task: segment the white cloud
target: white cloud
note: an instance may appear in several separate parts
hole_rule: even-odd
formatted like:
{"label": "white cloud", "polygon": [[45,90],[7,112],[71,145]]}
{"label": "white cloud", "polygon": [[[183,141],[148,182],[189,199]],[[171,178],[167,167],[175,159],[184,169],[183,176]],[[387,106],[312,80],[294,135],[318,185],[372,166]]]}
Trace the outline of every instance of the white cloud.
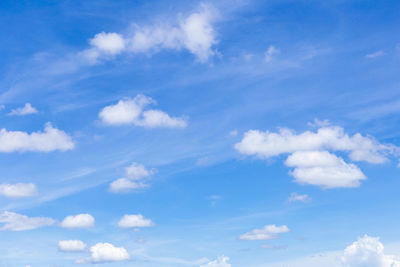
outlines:
{"label": "white cloud", "polygon": [[357,187],[360,185],[360,181],[367,178],[356,165],[347,163],[341,158],[326,151],[298,151],[290,155],[285,162],[287,166],[296,168],[289,173],[294,177],[296,182],[304,184],[309,184],[323,187],[324,188],[351,187]]}
{"label": "white cloud", "polygon": [[255,229],[240,236],[239,239],[242,240],[267,240],[279,238],[279,234],[284,233],[290,232],[289,228],[285,225],[280,226],[272,225],[267,225],[263,227],[265,228],[259,229]]}
{"label": "white cloud", "polygon": [[89,214],[79,214],[77,215],[73,215],[65,217],[63,221],[60,223],[61,227],[68,228],[89,228],[94,226],[95,220],[93,216]]}
{"label": "white cloud", "polygon": [[136,180],[141,179],[145,177],[147,177],[153,174],[155,170],[151,170],[147,169],[141,164],[134,162],[131,165],[125,168],[125,176],[130,179],[132,180]]}
{"label": "white cloud", "polygon": [[386,53],[384,51],[380,50],[381,51],[377,51],[373,53],[368,54],[364,57],[372,59],[375,58],[380,57],[386,55]]}
{"label": "white cloud", "polygon": [[89,41],[91,48],[84,51],[80,54],[90,62],[88,63],[94,64],[98,63],[100,58],[112,58],[117,55],[123,52],[126,46],[126,42],[121,34],[115,33],[108,33],[102,32],[97,34],[91,39]]}
{"label": "white cloud", "polygon": [[104,107],[99,113],[99,117],[104,124],[109,125],[117,125],[132,124],[136,126],[141,126],[151,128],[161,127],[174,128],[184,128],[187,124],[183,118],[171,117],[163,111],[150,109],[144,110],[145,107],[150,104],[155,102],[152,98],[138,94],[134,99],[129,98],[119,101],[117,104]]}
{"label": "white cloud", "polygon": [[10,184],[6,184],[2,183],[4,184],[0,184],[0,195],[11,198],[31,197],[37,194],[37,189],[35,184],[31,183],[26,184],[22,183]]}
{"label": "white cloud", "polygon": [[358,133],[351,136],[345,133],[342,127],[334,126],[323,126],[315,132],[307,131],[297,135],[293,130],[283,128],[276,133],[266,131],[250,130],[244,134],[243,139],[235,145],[236,150],[245,155],[254,155],[260,158],[268,158],[284,154],[290,154],[285,163],[288,167],[294,167],[290,174],[294,177],[296,182],[315,185],[327,188],[342,187],[355,187],[360,185],[360,180],[367,179],[362,172],[357,166],[351,163],[347,163],[341,158],[328,151],[343,152],[348,153],[349,158],[354,161],[365,161],[369,163],[377,164],[386,162],[389,156],[399,157],[400,148],[390,144],[381,144],[371,136],[363,136]]}
{"label": "white cloud", "polygon": [[145,227],[149,227],[154,226],[154,222],[153,224],[152,220],[144,218],[141,214],[136,214],[138,215],[125,215],[122,217],[118,223],[118,226],[122,228],[128,228]]}
{"label": "white cloud", "polygon": [[133,53],[154,53],[162,49],[173,50],[180,50],[185,49],[196,56],[197,60],[204,63],[217,52],[211,48],[217,43],[215,30],[213,26],[216,16],[215,10],[210,5],[202,5],[198,12],[194,12],[186,17],[182,17],[176,25],[172,26],[167,23],[163,23],[163,25],[143,26],[136,25],[135,30],[132,34],[125,37],[117,33],[103,33],[96,34],[94,38],[90,40],[91,48],[84,51],[83,54],[91,63],[96,63],[100,57],[116,55],[122,52]]}
{"label": "white cloud", "polygon": [[12,212],[5,211],[1,213],[0,214],[0,223],[4,224],[0,227],[0,230],[6,230],[19,231],[30,230],[35,229],[40,227],[49,226],[55,223],[55,220],[45,217],[30,217]]}
{"label": "white cloud", "polygon": [[91,261],[94,263],[111,262],[128,260],[130,257],[126,249],[122,247],[116,247],[113,245],[109,243],[97,243],[97,244],[93,246],[90,248],[91,254]]}
{"label": "white cloud", "polygon": [[65,252],[81,252],[85,250],[87,245],[83,242],[79,240],[63,240],[58,242],[58,247],[60,251]]}
{"label": "white cloud", "polygon": [[126,178],[121,178],[114,181],[110,184],[109,191],[113,193],[117,193],[128,192],[133,189],[137,189],[144,188],[148,187],[150,185],[140,182],[138,182],[132,181]]}
{"label": "white cloud", "polygon": [[231,265],[229,262],[228,264],[229,258],[225,256],[221,256],[217,259],[208,263],[204,265],[199,266],[202,267],[231,267]]}
{"label": "white cloud", "polygon": [[90,44],[97,49],[102,52],[114,55],[120,53],[125,47],[125,42],[122,36],[122,35],[115,33],[108,33],[102,32],[98,34],[96,34],[94,38],[90,40]]}
{"label": "white cloud", "polygon": [[131,165],[125,168],[125,177],[117,179],[110,184],[109,191],[114,193],[118,193],[127,192],[133,189],[138,189],[148,187],[149,185],[143,182],[157,170],[153,169],[147,169],[142,165],[135,162],[134,161]]}
{"label": "white cloud", "polygon": [[342,263],[347,267],[400,267],[400,260],[394,256],[384,254],[384,248],[383,244],[379,240],[379,238],[372,237],[365,235],[364,237],[360,238],[355,242],[347,247],[344,251],[342,258]]}
{"label": "white cloud", "polygon": [[266,63],[267,62],[270,62],[273,58],[273,56],[280,53],[280,50],[276,48],[277,47],[271,45],[264,54],[265,58]]}
{"label": "white cloud", "polygon": [[71,137],[63,131],[59,130],[55,128],[49,123],[47,123],[44,132],[34,132],[30,134],[25,132],[19,131],[8,131],[4,128],[0,130],[0,152],[13,152],[18,151],[20,152],[31,151],[48,152],[58,150],[64,151],[74,149],[74,143]]}
{"label": "white cloud", "polygon": [[392,145],[385,145],[381,144],[371,137],[365,137],[358,133],[350,136],[344,132],[343,128],[336,126],[320,127],[316,132],[307,131],[298,135],[292,130],[283,128],[277,133],[266,131],[251,130],[246,132],[242,140],[234,146],[240,152],[247,155],[255,155],[259,157],[264,158],[301,151],[329,150],[338,151],[343,151],[348,152],[351,159],[355,161],[365,161],[371,163],[384,163],[387,159],[386,155],[392,153],[398,154],[399,149]]}
{"label": "white cloud", "polygon": [[311,201],[311,197],[310,197],[306,194],[300,195],[296,193],[291,193],[291,194],[288,199],[289,202],[294,202],[298,201],[306,203],[306,202],[310,202]]}
{"label": "white cloud", "polygon": [[34,114],[38,113],[37,109],[33,107],[30,103],[26,103],[23,107],[12,110],[9,114],[9,115],[14,116],[21,116],[25,115]]}

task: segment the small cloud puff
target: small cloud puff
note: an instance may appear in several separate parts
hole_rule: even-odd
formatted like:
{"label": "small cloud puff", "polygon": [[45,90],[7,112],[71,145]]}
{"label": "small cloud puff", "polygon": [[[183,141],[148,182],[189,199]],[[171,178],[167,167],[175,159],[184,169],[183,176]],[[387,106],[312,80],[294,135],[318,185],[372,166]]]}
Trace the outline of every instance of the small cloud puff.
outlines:
{"label": "small cloud puff", "polygon": [[145,107],[156,102],[149,97],[139,94],[134,99],[128,98],[120,101],[116,104],[104,107],[99,113],[99,117],[104,124],[112,126],[125,125],[131,124],[136,126],[140,126],[148,128],[157,128],[161,127],[172,128],[184,128],[188,125],[185,119],[177,117],[172,117],[163,111],[150,109],[145,110]]}
{"label": "small cloud puff", "polygon": [[63,221],[60,224],[61,227],[66,228],[71,228],[69,229],[76,228],[89,228],[94,227],[95,220],[93,216],[89,214],[79,214],[77,215],[73,215],[65,217]]}
{"label": "small cloud puff", "polygon": [[242,240],[266,240],[275,239],[279,238],[279,234],[284,233],[290,232],[289,228],[286,225],[278,226],[274,225],[267,225],[265,226],[261,229],[255,229],[240,236],[239,239]]}
{"label": "small cloud puff", "polygon": [[87,259],[81,259],[76,261],[77,264],[98,263],[114,262],[128,260],[130,259],[130,255],[124,247],[116,247],[112,244],[108,243],[98,243],[90,248],[91,256],[91,257]]}
{"label": "small cloud puff", "polygon": [[31,105],[30,103],[26,103],[23,107],[12,110],[8,115],[13,116],[21,116],[25,115],[34,114],[38,113],[38,110]]}
{"label": "small cloud puff", "polygon": [[229,262],[228,264],[229,258],[225,256],[220,256],[215,260],[208,263],[204,265],[199,266],[202,267],[231,267],[231,265]]}
{"label": "small cloud puff", "polygon": [[83,242],[79,240],[63,240],[58,242],[58,249],[63,252],[81,252],[85,250],[87,245]]}
{"label": "small cloud puff", "polygon": [[36,195],[37,193],[37,189],[35,184],[31,183],[26,184],[24,183],[8,184],[2,183],[4,184],[0,184],[0,195],[11,198],[16,198],[31,197]]}
{"label": "small cloud puff", "polygon": [[118,226],[121,228],[130,228],[149,227],[154,226],[154,224],[151,219],[146,219],[145,217],[140,214],[134,215],[136,214],[131,215],[127,214],[122,217],[118,223]]}

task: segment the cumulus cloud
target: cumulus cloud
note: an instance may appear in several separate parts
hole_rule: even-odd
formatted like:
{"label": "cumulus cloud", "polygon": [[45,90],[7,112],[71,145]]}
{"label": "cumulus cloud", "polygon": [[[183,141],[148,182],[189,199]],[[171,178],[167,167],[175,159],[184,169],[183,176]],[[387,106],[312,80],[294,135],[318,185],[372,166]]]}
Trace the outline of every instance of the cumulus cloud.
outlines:
{"label": "cumulus cloud", "polygon": [[0,213],[0,224],[4,224],[0,228],[0,230],[22,231],[26,230],[30,230],[46,226],[49,226],[55,223],[55,220],[45,217],[30,217],[12,212],[6,211]]}
{"label": "cumulus cloud", "polygon": [[154,224],[151,219],[146,219],[145,217],[140,214],[136,214],[138,215],[124,215],[120,220],[118,223],[118,226],[122,228],[132,228],[145,227],[149,227],[154,226]]}
{"label": "cumulus cloud", "polygon": [[221,256],[217,259],[208,263],[204,265],[199,266],[202,267],[231,267],[231,265],[229,262],[228,264],[229,258],[225,256]]}
{"label": "cumulus cloud", "polygon": [[360,185],[360,181],[367,178],[356,165],[347,163],[341,158],[326,151],[299,151],[290,155],[285,162],[286,165],[290,167],[296,167],[289,173],[294,177],[296,182],[305,184],[309,184],[319,186],[325,188],[350,187],[357,187]]}
{"label": "cumulus cloud", "polygon": [[145,183],[132,181],[126,178],[119,178],[111,183],[109,189],[110,192],[114,193],[118,193],[127,192],[134,189],[139,189],[149,187],[149,185]]}
{"label": "cumulus cloud", "polygon": [[80,240],[63,240],[58,242],[58,249],[63,252],[81,252],[85,250],[87,245],[83,242]]}
{"label": "cumulus cloud", "polygon": [[306,194],[300,195],[294,192],[293,194],[292,192],[288,199],[289,202],[294,202],[298,201],[306,203],[306,202],[310,202],[311,201],[311,197],[310,197]]}
{"label": "cumulus cloud", "polygon": [[360,238],[355,242],[347,247],[344,251],[342,258],[342,262],[344,266],[349,267],[366,267],[370,266],[377,267],[400,267],[400,260],[394,256],[384,254],[384,247],[378,238],[365,235],[364,237]]}
{"label": "cumulus cloud", "polygon": [[99,117],[104,124],[113,126],[131,124],[137,126],[152,128],[160,127],[175,128],[184,128],[187,124],[184,118],[172,117],[160,110],[149,109],[145,110],[145,107],[156,102],[149,97],[139,94],[134,99],[128,98],[120,101],[116,104],[104,107],[99,113]]}
{"label": "cumulus cloud", "polygon": [[319,128],[316,132],[306,131],[297,135],[293,130],[283,128],[276,133],[268,131],[264,132],[256,130],[251,130],[245,133],[243,139],[235,145],[236,150],[245,155],[254,155],[260,158],[268,158],[285,154],[290,154],[285,163],[288,167],[295,167],[290,173],[294,178],[296,182],[321,186],[326,188],[343,187],[355,187],[360,185],[360,181],[367,178],[357,166],[351,163],[346,163],[343,158],[337,156],[330,152],[343,152],[348,153],[349,158],[354,161],[365,161],[369,163],[377,164],[386,162],[389,156],[398,156],[400,151],[398,147],[390,144],[382,144],[372,137],[368,136],[362,136],[359,132],[351,136],[344,132],[343,128],[336,126],[331,126],[327,125]]}
{"label": "cumulus cloud", "polygon": [[170,50],[180,50],[184,49],[194,55],[198,61],[204,63],[217,52],[212,48],[217,43],[216,34],[213,24],[216,18],[216,11],[209,5],[202,4],[198,11],[192,13],[185,17],[181,17],[176,25],[169,25],[165,23],[157,25],[145,26],[135,25],[135,29],[132,34],[129,34],[125,37],[117,33],[107,33],[103,32],[95,35],[90,41],[91,48],[84,51],[83,54],[91,63],[97,63],[99,58],[108,58],[124,52],[129,53],[154,53],[163,49]]}
{"label": "cumulus cloud", "polygon": [[45,126],[44,132],[38,132],[28,133],[20,131],[8,131],[4,128],[0,130],[0,152],[14,152],[16,151],[21,152],[30,151],[49,152],[57,150],[65,151],[70,150],[74,148],[74,143],[71,137],[63,131],[53,127],[49,122]]}
{"label": "cumulus cloud", "polygon": [[0,184],[0,195],[11,198],[16,198],[29,197],[33,196],[37,194],[37,189],[35,184],[31,183],[26,184],[24,183],[8,184],[2,183],[4,184]]}
{"label": "cumulus cloud", "polygon": [[86,259],[78,260],[77,263],[97,263],[114,262],[128,260],[130,259],[130,256],[125,248],[121,247],[116,247],[112,244],[108,243],[97,243],[97,244],[91,247],[90,250],[91,254],[91,258],[90,259]]}
{"label": "cumulus cloud", "polygon": [[267,225],[260,229],[255,229],[240,236],[239,239],[242,240],[266,240],[275,239],[279,238],[279,234],[284,233],[290,232],[289,228],[285,225],[280,226],[272,225]]}
{"label": "cumulus cloud", "polygon": [[9,115],[14,116],[21,116],[25,115],[34,114],[38,113],[37,109],[33,107],[30,103],[26,103],[23,107],[12,110],[9,114]]}
{"label": "cumulus cloud", "polygon": [[73,215],[65,217],[63,221],[60,223],[61,227],[68,228],[89,228],[94,226],[95,220],[93,216],[89,214],[79,214],[77,215]]}
{"label": "cumulus cloud", "polygon": [[125,169],[125,177],[117,179],[110,184],[109,191],[115,193],[120,193],[127,192],[133,189],[138,189],[150,186],[146,183],[144,181],[156,171],[153,169],[150,170],[145,168],[143,165],[134,162]]}

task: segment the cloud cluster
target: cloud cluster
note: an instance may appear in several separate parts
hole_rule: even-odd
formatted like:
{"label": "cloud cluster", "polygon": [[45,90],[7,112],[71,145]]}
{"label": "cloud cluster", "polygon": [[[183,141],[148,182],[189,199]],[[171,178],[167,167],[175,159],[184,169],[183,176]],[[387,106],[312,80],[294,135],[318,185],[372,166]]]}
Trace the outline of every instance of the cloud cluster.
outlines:
{"label": "cloud cluster", "polygon": [[12,110],[9,114],[11,116],[21,116],[25,115],[34,114],[38,113],[37,109],[33,107],[30,103],[26,103],[23,107]]}
{"label": "cloud cluster", "polygon": [[4,184],[0,184],[0,195],[11,198],[16,198],[29,197],[33,196],[37,194],[37,189],[35,184],[31,183],[26,184],[24,183],[8,184],[2,183]]}
{"label": "cloud cluster", "polygon": [[28,133],[20,131],[8,131],[4,128],[0,130],[0,152],[21,152],[30,151],[49,152],[53,151],[58,150],[64,151],[73,149],[75,145],[70,136],[63,131],[53,127],[49,122],[45,126],[44,132],[38,132]]}
{"label": "cloud cluster", "polygon": [[184,128],[187,124],[184,118],[172,117],[160,110],[148,109],[145,110],[145,107],[156,102],[152,98],[139,94],[134,99],[128,98],[120,101],[116,104],[104,107],[99,113],[99,117],[104,124],[114,126],[131,124],[137,126],[152,128],[160,127],[175,128]]}
{"label": "cloud cluster", "polygon": [[134,162],[125,169],[125,177],[117,179],[110,184],[109,191],[113,193],[120,193],[127,192],[133,189],[136,189],[148,187],[149,186],[147,183],[143,182],[156,171],[154,169],[150,170],[146,169],[143,165]]}
{"label": "cloud cluster", "polygon": [[279,238],[279,234],[284,233],[290,232],[289,228],[285,225],[280,226],[272,225],[267,225],[260,229],[255,229],[240,236],[239,237],[240,240],[267,240]]}
{"label": "cloud cluster", "polygon": [[73,215],[65,217],[63,221],[60,224],[61,227],[66,228],[71,228],[69,229],[76,228],[89,228],[94,227],[95,220],[93,216],[89,214],[79,214],[77,215]]}
{"label": "cloud cluster", "polygon": [[0,214],[0,222],[4,225],[0,226],[0,230],[22,231],[35,229],[41,227],[53,225],[56,222],[53,219],[45,217],[30,217],[12,212],[5,211],[1,213]]}
{"label": "cloud cluster", "polygon": [[145,227],[149,227],[154,226],[154,224],[151,219],[146,219],[145,217],[140,214],[134,215],[129,215],[127,214],[122,217],[118,223],[118,226],[122,228],[132,228]]}
{"label": "cloud cluster", "polygon": [[85,250],[87,245],[83,242],[79,240],[61,240],[63,241],[59,241],[58,244],[59,251],[66,252],[81,252]]}
{"label": "cloud cluster", "polygon": [[208,263],[204,265],[199,266],[202,267],[231,267],[231,265],[229,262],[228,264],[229,258],[225,256],[220,256],[215,260]]}
{"label": "cloud cluster", "polygon": [[383,244],[379,240],[379,238],[372,237],[365,235],[364,237],[360,238],[355,242],[351,245],[347,247],[344,251],[342,258],[342,262],[345,267],[365,267],[369,266],[378,267],[400,267],[400,260],[394,256],[384,254],[384,248]]}
{"label": "cloud cluster", "polygon": [[308,131],[298,134],[289,129],[281,129],[276,133],[268,131],[264,132],[256,130],[251,130],[245,133],[243,139],[235,145],[236,150],[245,155],[254,155],[260,158],[268,158],[285,154],[290,154],[284,164],[290,167],[295,168],[289,173],[294,177],[296,182],[320,186],[325,188],[346,187],[355,187],[360,185],[360,181],[366,179],[365,175],[362,172],[357,166],[351,163],[346,163],[344,159],[331,152],[346,152],[352,161],[364,161],[370,163],[377,164],[386,162],[389,155],[398,156],[400,150],[396,146],[388,144],[387,145],[381,144],[376,140],[369,136],[363,136],[358,133],[351,136],[345,133],[342,127],[325,125],[321,127],[315,132]]}
{"label": "cloud cluster", "polygon": [[210,5],[202,5],[198,12],[194,12],[186,17],[181,17],[176,25],[168,25],[165,23],[157,25],[147,26],[143,26],[135,25],[135,29],[133,33],[126,36],[116,33],[109,33],[101,32],[89,40],[91,47],[82,53],[91,63],[97,63],[101,59],[108,59],[124,52],[129,53],[154,53],[163,49],[170,50],[180,50],[184,49],[195,55],[198,61],[204,63],[217,52],[212,48],[217,42],[216,35],[213,24],[216,18],[216,12]]}

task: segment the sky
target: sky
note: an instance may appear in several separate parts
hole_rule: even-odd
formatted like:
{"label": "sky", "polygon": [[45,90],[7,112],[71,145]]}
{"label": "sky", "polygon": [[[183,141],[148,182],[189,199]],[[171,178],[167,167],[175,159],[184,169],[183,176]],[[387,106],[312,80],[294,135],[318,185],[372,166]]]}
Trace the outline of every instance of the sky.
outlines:
{"label": "sky", "polygon": [[17,1],[5,0],[0,2],[0,57],[0,267],[65,266],[200,267],[303,267],[316,266],[337,267],[400,267],[399,189],[400,185],[400,68],[399,1],[345,0],[317,1],[313,0],[147,1],[140,0],[56,1]]}

